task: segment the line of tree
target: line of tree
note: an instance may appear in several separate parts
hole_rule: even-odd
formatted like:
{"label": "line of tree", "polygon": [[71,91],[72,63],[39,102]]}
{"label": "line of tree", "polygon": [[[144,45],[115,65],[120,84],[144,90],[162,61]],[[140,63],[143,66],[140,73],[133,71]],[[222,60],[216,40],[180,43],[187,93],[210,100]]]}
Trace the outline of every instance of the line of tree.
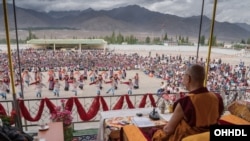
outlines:
{"label": "line of tree", "polygon": [[[120,44],[124,43],[131,44],[152,44],[163,45],[165,41],[173,41],[173,37],[169,38],[167,33],[165,33],[163,37],[151,37],[147,36],[145,39],[145,41],[140,41],[133,35],[125,36],[120,33],[117,34],[113,31],[111,35],[110,36],[100,37],[98,38],[102,38],[110,44]],[[176,43],[177,41],[178,45],[191,45],[193,44],[189,42],[189,37],[183,37],[180,35],[178,40],[176,37]],[[92,37],[90,38],[94,38],[96,37]]]}
{"label": "line of tree", "polygon": [[[6,44],[7,43],[5,37],[4,39],[0,39],[0,44]],[[26,43],[26,40],[19,39],[18,42],[22,44]],[[16,39],[10,39],[10,43],[12,43],[16,44]]]}
{"label": "line of tree", "polygon": [[34,34],[32,32],[30,28],[28,32],[29,32],[27,39],[26,37],[26,41],[33,39],[38,39],[38,37]]}
{"label": "line of tree", "polygon": [[[205,40],[206,41],[205,35],[202,35],[200,38],[200,45],[205,45],[209,45],[210,41],[210,40],[208,37],[207,44],[206,44]],[[217,39],[216,36],[213,36],[212,38],[212,42],[211,45],[213,46],[215,46],[222,45],[217,43]]]}
{"label": "line of tree", "polygon": [[246,42],[245,39],[242,39],[240,43],[243,44],[250,44],[250,38],[248,38]]}
{"label": "line of tree", "polygon": [[116,33],[113,31],[111,35],[112,36],[99,37],[102,38],[106,41],[109,43],[107,44],[120,44],[124,43],[131,44],[137,44],[138,42],[138,40],[134,35],[124,36],[120,33],[119,32],[116,36]]}
{"label": "line of tree", "polygon": [[[19,39],[18,42],[22,44],[26,43],[28,40],[34,39],[38,39],[38,37],[34,34],[33,34],[31,29],[28,30],[29,33],[27,37],[25,38],[27,39],[22,40],[24,39]],[[5,37],[4,39],[0,39],[0,44],[6,44],[7,43]],[[13,43],[17,43],[16,39],[10,39],[10,42]]]}
{"label": "line of tree", "polygon": [[[165,41],[176,42],[179,45],[193,45],[193,43],[190,43],[189,38],[188,36],[185,37],[180,35],[175,37],[175,41],[174,41],[172,37],[170,39],[168,36],[167,32],[161,37],[151,37],[147,36],[144,41],[139,41],[137,37],[131,34],[126,36],[122,35],[120,32],[117,34],[113,31],[111,35],[109,37],[108,35],[104,37],[98,37],[107,41],[109,45],[110,44],[120,44],[124,43],[131,44],[156,44],[160,45],[164,44]],[[25,40],[19,39],[19,43],[26,43],[27,40],[35,39],[39,39],[38,38],[33,32],[32,34],[32,29],[28,29],[29,34],[28,35]],[[207,43],[205,35],[202,35],[200,38],[200,45],[209,45],[209,41],[210,39],[208,37]],[[224,46],[224,43],[217,43],[217,39],[215,35],[214,37],[213,35],[212,46]],[[246,40],[243,39],[239,42],[242,44],[250,44],[250,38],[249,38]],[[6,39],[0,39],[0,43],[2,44],[6,44]],[[10,43],[16,43],[16,41],[15,39],[11,39]],[[73,36],[73,39],[77,39],[77,37]],[[88,37],[91,38],[97,38],[95,37]]]}

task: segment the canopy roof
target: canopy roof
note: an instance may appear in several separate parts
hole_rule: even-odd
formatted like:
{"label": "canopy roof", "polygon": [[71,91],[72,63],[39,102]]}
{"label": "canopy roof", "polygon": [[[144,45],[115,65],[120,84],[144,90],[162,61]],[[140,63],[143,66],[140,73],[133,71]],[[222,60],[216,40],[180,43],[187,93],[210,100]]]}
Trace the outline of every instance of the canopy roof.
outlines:
{"label": "canopy roof", "polygon": [[105,45],[106,47],[107,43],[105,40],[101,39],[32,39],[28,41],[27,40],[27,44],[31,44],[32,46],[32,48],[39,49],[45,49],[43,48],[50,49],[82,49],[80,50],[85,49],[83,50],[90,49],[99,49],[97,50],[104,49],[105,51]]}
{"label": "canopy roof", "polygon": [[28,41],[27,40],[27,44],[82,44],[97,45],[103,45],[107,43],[105,40],[101,39],[32,39]]}

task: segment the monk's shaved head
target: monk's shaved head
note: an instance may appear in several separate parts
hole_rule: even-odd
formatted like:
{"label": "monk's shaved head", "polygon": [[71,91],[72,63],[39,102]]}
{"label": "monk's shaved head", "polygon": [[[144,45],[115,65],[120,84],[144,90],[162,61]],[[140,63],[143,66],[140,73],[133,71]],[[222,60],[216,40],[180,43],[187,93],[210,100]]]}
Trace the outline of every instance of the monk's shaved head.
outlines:
{"label": "monk's shaved head", "polygon": [[203,83],[205,79],[205,70],[203,66],[197,64],[193,64],[195,65],[190,66],[186,72],[187,73],[189,74],[192,80],[199,83]]}

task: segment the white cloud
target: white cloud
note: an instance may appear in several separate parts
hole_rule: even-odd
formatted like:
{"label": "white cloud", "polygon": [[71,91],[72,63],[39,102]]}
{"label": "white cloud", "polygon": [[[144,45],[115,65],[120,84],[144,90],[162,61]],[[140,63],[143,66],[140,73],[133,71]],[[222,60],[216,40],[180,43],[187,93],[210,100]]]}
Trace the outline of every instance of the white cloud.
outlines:
{"label": "white cloud", "polygon": [[[201,12],[202,0],[16,0],[16,5],[25,8],[32,9],[40,11],[45,11],[47,12],[52,10],[56,11],[67,10],[84,10],[88,8],[92,8],[96,10],[108,10],[119,7],[124,6],[135,4],[139,5],[148,9],[152,11],[155,11],[167,14],[171,14],[183,17],[191,16],[196,15],[200,15]],[[244,22],[250,24],[250,14],[248,14],[250,11],[249,9],[250,5],[250,0],[217,0],[217,4],[216,19],[217,21],[240,22]],[[210,18],[212,17],[213,6],[214,4],[214,0],[205,0],[204,9],[204,14]],[[7,1],[11,2],[12,0]]]}
{"label": "white cloud", "polygon": [[244,22],[250,24],[250,13],[249,15],[250,9],[250,1],[248,0],[244,0],[239,1],[235,0],[229,0],[229,2],[228,2],[224,0],[224,1],[220,3],[221,4],[217,6],[218,11],[216,16],[217,16],[216,20],[232,22]]}

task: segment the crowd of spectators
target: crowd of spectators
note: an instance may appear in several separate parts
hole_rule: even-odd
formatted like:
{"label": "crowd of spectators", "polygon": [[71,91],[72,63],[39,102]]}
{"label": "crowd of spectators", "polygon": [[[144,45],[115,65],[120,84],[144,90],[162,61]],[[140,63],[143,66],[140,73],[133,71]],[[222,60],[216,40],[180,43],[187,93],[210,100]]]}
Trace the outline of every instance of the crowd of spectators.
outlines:
{"label": "crowd of spectators", "polygon": [[[101,50],[64,51],[56,50],[57,51],[49,50],[43,50],[25,49],[19,51],[20,59],[20,63],[18,60],[18,52],[14,51],[12,54],[12,59],[16,77],[18,77],[19,71],[19,64],[20,64],[22,72],[26,70],[33,72],[37,71],[41,72],[45,72],[53,69],[54,73],[64,69],[68,72],[86,70],[88,74],[93,71],[97,71],[97,76],[100,72],[113,70],[118,71],[131,70],[138,69],[142,71],[150,77],[155,77],[161,79],[168,92],[179,92],[181,87],[181,82],[182,76],[187,67],[194,63],[200,64],[204,66],[206,65],[206,58],[199,58],[197,59],[193,56],[183,56],[181,55],[171,56],[166,53],[146,56],[141,56],[136,53],[131,54],[110,52],[105,52]],[[243,61],[240,61],[238,65],[232,65],[228,63],[224,63],[222,59],[211,59],[209,69],[207,80],[207,86],[210,91],[231,90],[238,90],[247,89],[250,84],[250,70],[249,66],[245,65]],[[1,53],[0,56],[2,58],[0,62],[0,77],[3,81],[6,77],[9,78],[8,55],[5,53]]]}

